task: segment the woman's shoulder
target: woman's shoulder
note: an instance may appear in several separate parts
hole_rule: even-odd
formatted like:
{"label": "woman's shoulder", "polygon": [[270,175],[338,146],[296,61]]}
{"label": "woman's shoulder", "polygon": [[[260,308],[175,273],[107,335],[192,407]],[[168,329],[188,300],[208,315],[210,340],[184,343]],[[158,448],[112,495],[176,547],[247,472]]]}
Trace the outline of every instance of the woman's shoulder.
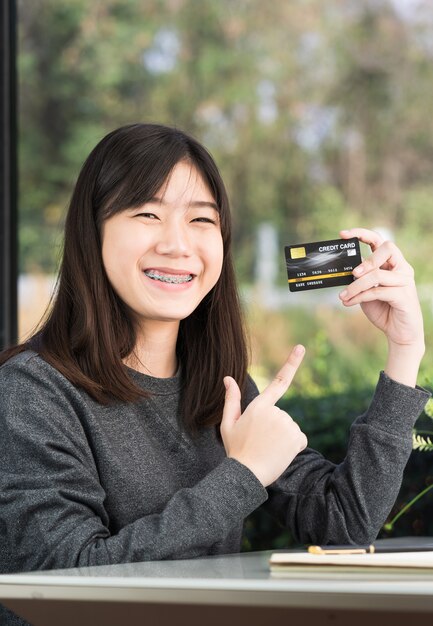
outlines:
{"label": "woman's shoulder", "polygon": [[88,402],[83,397],[79,389],[52,365],[36,352],[30,350],[26,350],[13,356],[2,364],[0,368],[0,420],[10,421],[13,416],[14,428],[27,428],[29,423],[46,430],[48,423],[52,426],[61,423],[64,430],[66,421],[76,426],[77,416],[81,416],[88,411]]}
{"label": "woman's shoulder", "polygon": [[0,366],[0,378],[6,377],[9,378],[15,374],[18,376],[23,374],[32,372],[36,374],[42,371],[53,370],[52,374],[56,372],[53,367],[48,364],[38,353],[29,349],[27,349],[12,356]]}
{"label": "woman's shoulder", "polygon": [[19,376],[24,372],[36,371],[40,368],[42,359],[37,353],[32,350],[26,349],[12,356],[1,364],[0,369],[0,380],[7,378],[9,381],[14,375]]}
{"label": "woman's shoulder", "polygon": [[72,386],[59,371],[45,360],[36,352],[30,349],[27,349],[12,356],[0,366],[0,389],[6,392],[13,388],[22,388],[23,392],[31,388],[52,387]]}

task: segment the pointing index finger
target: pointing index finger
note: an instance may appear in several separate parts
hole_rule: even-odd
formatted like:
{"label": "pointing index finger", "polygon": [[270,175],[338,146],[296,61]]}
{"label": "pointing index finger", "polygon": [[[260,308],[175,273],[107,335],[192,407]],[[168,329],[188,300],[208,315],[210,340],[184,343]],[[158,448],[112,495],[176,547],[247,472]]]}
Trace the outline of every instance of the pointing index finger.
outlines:
{"label": "pointing index finger", "polygon": [[289,387],[305,354],[305,348],[301,345],[297,345],[292,350],[286,362],[273,379],[260,395],[260,399],[265,399],[269,404],[274,404],[282,397]]}

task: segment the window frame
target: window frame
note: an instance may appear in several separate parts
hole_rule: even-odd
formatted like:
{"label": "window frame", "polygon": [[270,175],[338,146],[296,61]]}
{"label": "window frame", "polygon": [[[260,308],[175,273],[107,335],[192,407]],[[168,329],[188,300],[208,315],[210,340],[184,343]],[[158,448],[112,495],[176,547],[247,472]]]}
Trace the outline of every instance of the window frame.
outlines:
{"label": "window frame", "polygon": [[16,40],[17,14],[16,0],[2,0],[0,11],[0,65],[1,69],[0,80],[0,349],[17,342],[17,323],[18,241],[17,224],[18,220],[17,205],[18,174],[17,169],[17,101]]}

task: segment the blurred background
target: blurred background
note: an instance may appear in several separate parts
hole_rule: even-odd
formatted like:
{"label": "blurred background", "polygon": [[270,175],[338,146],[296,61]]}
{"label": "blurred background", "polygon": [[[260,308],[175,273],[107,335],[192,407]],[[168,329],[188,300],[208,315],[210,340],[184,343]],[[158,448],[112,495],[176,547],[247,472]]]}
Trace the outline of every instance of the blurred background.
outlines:
{"label": "blurred background", "polygon": [[[433,233],[433,4],[428,0],[304,0],[265,2],[254,0],[18,0],[19,153],[19,332],[22,339],[32,332],[48,304],[57,271],[62,242],[62,228],[69,197],[81,165],[93,146],[111,129],[135,121],[159,122],[178,126],[199,138],[214,155],[228,188],[234,216],[234,252],[251,340],[252,373],[261,388],[282,364],[291,345],[302,341],[308,349],[304,364],[282,405],[301,423],[312,445],[337,462],[343,457],[350,421],[366,408],[384,359],[386,342],[358,310],[343,310],[336,287],[299,294],[288,291],[284,257],[285,244],[336,238],[340,229],[355,226],[377,229],[400,246],[416,272],[425,319],[427,351],[418,382],[431,389],[433,382]],[[390,520],[418,493],[433,486],[432,446],[413,452],[400,496]],[[383,534],[433,534],[433,491],[427,493]],[[261,514],[247,522],[244,549],[290,545],[291,537]],[[432,419],[426,412],[419,422],[424,437],[429,436]]]}

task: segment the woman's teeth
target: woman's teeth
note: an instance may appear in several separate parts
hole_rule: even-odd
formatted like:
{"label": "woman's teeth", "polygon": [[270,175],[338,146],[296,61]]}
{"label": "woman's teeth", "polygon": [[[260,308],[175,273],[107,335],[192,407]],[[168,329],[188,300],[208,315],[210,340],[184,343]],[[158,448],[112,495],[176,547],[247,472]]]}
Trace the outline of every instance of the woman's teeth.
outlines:
{"label": "woman's teeth", "polygon": [[194,278],[191,274],[176,275],[172,274],[165,274],[158,272],[154,270],[145,270],[144,273],[150,278],[154,280],[158,280],[162,282],[177,284],[189,282]]}

